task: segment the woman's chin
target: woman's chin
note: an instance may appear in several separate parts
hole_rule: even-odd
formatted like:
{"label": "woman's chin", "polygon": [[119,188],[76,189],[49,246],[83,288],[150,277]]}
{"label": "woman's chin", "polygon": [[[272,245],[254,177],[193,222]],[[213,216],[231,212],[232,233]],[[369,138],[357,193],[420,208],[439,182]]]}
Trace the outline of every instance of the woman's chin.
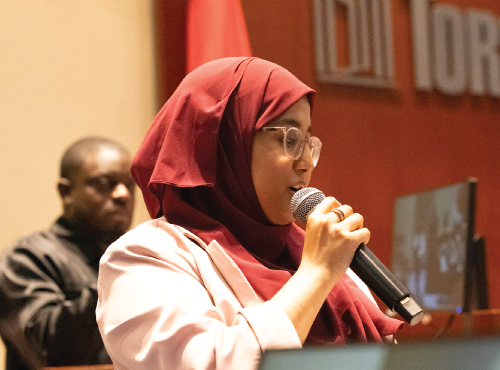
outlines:
{"label": "woman's chin", "polygon": [[295,221],[295,220],[291,212],[289,212],[289,215],[278,217],[271,221],[272,223],[279,226],[283,226],[288,225]]}

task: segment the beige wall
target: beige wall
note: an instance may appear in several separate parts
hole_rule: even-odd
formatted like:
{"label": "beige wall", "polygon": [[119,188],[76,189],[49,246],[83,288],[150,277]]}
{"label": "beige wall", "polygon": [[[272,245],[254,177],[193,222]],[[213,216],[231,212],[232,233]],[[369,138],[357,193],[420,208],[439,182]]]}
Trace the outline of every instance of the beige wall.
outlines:
{"label": "beige wall", "polygon": [[[0,249],[26,233],[47,227],[61,211],[55,187],[60,156],[67,145],[81,136],[95,134],[113,137],[135,152],[156,112],[153,39],[152,0],[0,0],[0,172],[1,180],[0,203]],[[148,219],[139,190],[134,225]],[[4,364],[2,351],[0,359],[0,370]]]}

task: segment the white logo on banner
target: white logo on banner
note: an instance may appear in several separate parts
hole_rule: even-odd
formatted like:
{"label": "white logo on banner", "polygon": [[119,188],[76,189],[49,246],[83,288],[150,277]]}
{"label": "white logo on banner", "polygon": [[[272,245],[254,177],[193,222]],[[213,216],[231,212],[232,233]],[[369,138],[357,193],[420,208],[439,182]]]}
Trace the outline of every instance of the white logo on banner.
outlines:
{"label": "white logo on banner", "polygon": [[[456,6],[449,4],[437,4],[432,0],[410,0],[413,39],[413,61],[416,90],[429,91],[435,89],[447,95],[458,95],[468,91],[475,96],[489,95],[493,97],[500,97],[500,20],[489,11],[474,9],[462,10]],[[394,60],[393,53],[391,0],[314,0],[314,11],[316,46],[316,63],[319,82],[374,87],[394,87]]]}
{"label": "white logo on banner", "polygon": [[[316,41],[316,63],[319,81],[323,82],[376,87],[391,87],[394,82],[394,68],[391,13],[390,0],[314,0],[315,33]],[[340,9],[347,25],[348,49],[348,62],[340,66],[337,33],[338,26],[336,23],[341,14],[336,14]]]}
{"label": "white logo on banner", "polygon": [[468,90],[474,95],[489,95],[500,98],[500,32],[498,19],[490,12],[482,10],[470,9],[463,11],[454,5],[446,4],[431,4],[430,0],[411,0],[415,77],[415,83],[418,90],[426,91],[436,88],[443,93],[450,95],[458,95]]}

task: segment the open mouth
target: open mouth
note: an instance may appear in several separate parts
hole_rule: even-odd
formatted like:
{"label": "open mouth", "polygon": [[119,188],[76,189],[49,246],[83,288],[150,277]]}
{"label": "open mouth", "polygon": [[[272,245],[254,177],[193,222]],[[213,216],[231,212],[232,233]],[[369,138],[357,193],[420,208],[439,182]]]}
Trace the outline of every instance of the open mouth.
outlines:
{"label": "open mouth", "polygon": [[301,187],[290,187],[290,188],[293,192],[297,192],[299,190],[303,188]]}

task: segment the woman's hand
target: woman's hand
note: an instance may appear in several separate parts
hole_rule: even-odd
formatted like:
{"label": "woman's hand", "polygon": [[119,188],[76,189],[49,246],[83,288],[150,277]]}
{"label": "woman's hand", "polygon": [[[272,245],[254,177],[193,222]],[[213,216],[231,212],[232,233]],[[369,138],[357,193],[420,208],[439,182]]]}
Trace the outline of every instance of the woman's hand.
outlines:
{"label": "woman's hand", "polygon": [[[341,278],[349,266],[357,248],[362,243],[368,243],[370,236],[369,231],[363,227],[363,216],[354,213],[350,206],[340,204],[334,197],[327,197],[318,205],[308,218],[302,260],[298,270],[272,299],[283,309],[293,324],[302,343],[304,342],[317,315],[327,296],[333,287]],[[333,210],[339,206],[346,217],[343,221]]]}
{"label": "woman's hand", "polygon": [[[362,243],[368,244],[370,233],[367,229],[363,227],[363,217],[358,213],[353,214],[353,209],[347,205],[341,205],[334,197],[327,197],[318,205],[308,218],[306,230],[303,254],[300,268],[308,270],[312,272],[316,271],[322,277],[332,282],[332,287],[342,276],[346,271],[350,264],[357,248]],[[339,207],[345,216],[344,221],[332,210]]]}

